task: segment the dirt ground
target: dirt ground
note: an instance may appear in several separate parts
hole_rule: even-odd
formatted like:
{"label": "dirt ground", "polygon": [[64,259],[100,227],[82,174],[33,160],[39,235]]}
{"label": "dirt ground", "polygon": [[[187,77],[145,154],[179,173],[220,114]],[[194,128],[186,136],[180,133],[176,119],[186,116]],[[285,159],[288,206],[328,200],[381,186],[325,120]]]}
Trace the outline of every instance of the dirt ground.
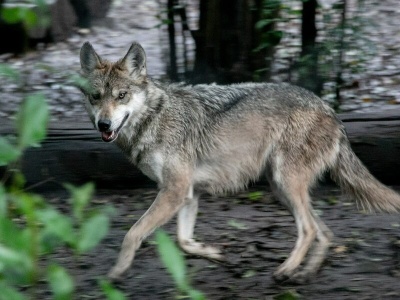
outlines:
{"label": "dirt ground", "polygon": [[[313,194],[314,206],[317,212],[335,234],[334,242],[323,268],[311,282],[303,285],[277,284],[272,278],[272,273],[289,253],[295,242],[296,231],[293,219],[283,207],[271,195],[267,186],[254,186],[248,191],[233,196],[221,197],[204,196],[201,200],[195,233],[198,240],[214,244],[222,249],[229,263],[217,263],[198,257],[186,256],[191,282],[196,289],[200,290],[210,299],[275,299],[288,291],[295,292],[303,299],[400,299],[400,220],[398,215],[368,215],[357,210],[354,204],[342,196],[337,187],[328,185],[317,188]],[[129,227],[136,221],[155,198],[157,191],[153,188],[130,190],[99,190],[94,200],[95,205],[110,203],[118,210],[112,219],[111,229],[108,235],[97,248],[78,261],[68,252],[59,252],[54,259],[59,263],[67,267],[70,273],[75,276],[77,288],[77,299],[103,299],[97,286],[98,278],[104,276],[115,261],[123,238]],[[127,299],[179,299],[171,278],[159,260],[153,234],[142,245],[131,268],[124,276],[124,280],[116,285],[126,294]],[[62,210],[66,209],[66,194],[53,193],[46,196],[51,202]],[[175,238],[175,220],[162,227]],[[42,299],[50,298],[50,292],[42,290],[40,294]],[[263,192],[259,199],[252,199],[257,191]]]}

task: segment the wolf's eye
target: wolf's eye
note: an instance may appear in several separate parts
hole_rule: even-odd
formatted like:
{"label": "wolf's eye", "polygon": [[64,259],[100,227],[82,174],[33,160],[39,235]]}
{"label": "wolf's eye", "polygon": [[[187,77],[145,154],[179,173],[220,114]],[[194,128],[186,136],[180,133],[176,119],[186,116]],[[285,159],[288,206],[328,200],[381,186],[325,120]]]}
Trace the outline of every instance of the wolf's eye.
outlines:
{"label": "wolf's eye", "polygon": [[124,99],[127,93],[128,92],[120,92],[118,96],[118,97],[120,100]]}
{"label": "wolf's eye", "polygon": [[92,94],[91,96],[93,100],[99,100],[100,98],[100,93],[94,93],[96,94]]}

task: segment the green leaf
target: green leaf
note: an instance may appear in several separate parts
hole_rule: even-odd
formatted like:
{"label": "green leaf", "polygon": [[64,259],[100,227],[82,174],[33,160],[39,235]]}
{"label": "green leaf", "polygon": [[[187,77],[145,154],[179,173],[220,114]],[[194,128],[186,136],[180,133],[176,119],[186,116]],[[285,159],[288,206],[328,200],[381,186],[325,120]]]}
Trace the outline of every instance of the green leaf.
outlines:
{"label": "green leaf", "polygon": [[156,234],[156,240],[158,244],[158,250],[160,258],[163,263],[166,267],[169,272],[172,276],[177,285],[181,290],[186,291],[188,286],[186,278],[186,267],[185,262],[183,256],[181,252],[175,244],[170,238],[164,231],[158,230]]}
{"label": "green leaf", "polygon": [[125,300],[126,298],[124,294],[120,291],[112,286],[112,284],[107,281],[101,279],[99,283],[103,292],[106,296],[108,300]]}
{"label": "green leaf", "polygon": [[[43,205],[44,204],[44,200],[40,195],[24,193],[22,193],[17,195],[13,198],[15,201],[15,203],[22,213],[26,218],[29,224],[29,221],[36,222],[36,217],[37,209],[38,207]],[[21,180],[23,179],[19,179],[17,180]]]}
{"label": "green leaf", "polygon": [[242,276],[242,278],[249,278],[254,276],[258,273],[254,270],[247,270]]}
{"label": "green leaf", "polygon": [[65,269],[60,266],[53,264],[48,267],[47,272],[47,279],[50,285],[54,295],[54,299],[59,300],[68,300],[72,299],[72,295],[74,291],[74,284],[73,280],[70,276]]}
{"label": "green leaf", "polygon": [[97,246],[100,241],[107,235],[109,228],[109,220],[107,216],[103,214],[98,214],[93,216],[84,222],[81,228],[80,233],[79,240],[77,244],[77,249],[79,253],[83,253],[90,250],[96,246]]}
{"label": "green leaf", "polygon": [[21,273],[29,273],[33,267],[33,263],[30,259],[25,252],[21,252],[17,250],[10,248],[0,244],[0,273],[4,273],[6,269],[14,272]]}
{"label": "green leaf", "polygon": [[95,188],[93,183],[87,183],[87,184],[77,187],[70,184],[64,184],[64,186],[70,193],[72,197],[72,201],[73,211],[74,217],[79,221],[77,222],[82,222],[83,218],[83,212],[85,208],[89,203],[94,193]]}
{"label": "green leaf", "polygon": [[11,79],[15,81],[19,81],[20,77],[20,73],[7,64],[0,64],[0,76],[6,77]]}
{"label": "green leaf", "polygon": [[23,22],[28,28],[32,27],[37,24],[38,19],[36,13],[31,9],[27,7],[23,7],[22,6],[18,7],[2,7],[1,14],[2,19],[7,23],[14,24],[19,22]]}
{"label": "green leaf", "polygon": [[197,290],[193,289],[189,289],[187,292],[191,299],[196,300],[204,300],[207,298],[204,295],[204,294]]}
{"label": "green leaf", "polygon": [[10,192],[23,190],[22,189],[24,188],[26,181],[25,177],[21,171],[22,170],[16,169],[14,169],[12,174],[12,178],[10,188]]}
{"label": "green leaf", "polygon": [[7,216],[8,207],[7,203],[7,199],[6,192],[4,185],[0,183],[0,220],[5,217]]}
{"label": "green leaf", "polygon": [[24,248],[24,244],[26,241],[22,239],[21,231],[10,219],[1,217],[3,218],[0,218],[0,241],[3,245],[18,249]]}
{"label": "green leaf", "polygon": [[338,203],[338,199],[334,196],[329,196],[331,197],[328,197],[327,201],[329,205],[336,205]]}
{"label": "green leaf", "polygon": [[26,11],[24,15],[23,20],[25,24],[28,28],[31,28],[35,26],[38,22],[38,17],[36,13],[32,10],[30,10],[30,9]]}
{"label": "green leaf", "polygon": [[1,16],[4,21],[11,24],[20,22],[22,19],[21,8],[17,7],[5,7],[3,6],[1,10]]}
{"label": "green leaf", "polygon": [[0,300],[11,300],[9,299],[16,300],[23,300],[27,299],[24,295],[12,287],[8,285],[4,282],[0,282],[0,292],[1,290],[0,296]]}
{"label": "green leaf", "polygon": [[22,105],[18,114],[17,115],[17,125],[19,144],[20,150],[29,146],[37,146],[46,136],[47,126],[49,118],[49,110],[45,98],[42,94],[35,94],[27,97],[27,98]]}
{"label": "green leaf", "polygon": [[255,25],[256,30],[257,29],[261,29],[274,22],[274,19],[261,19],[263,20],[259,20]]}
{"label": "green leaf", "polygon": [[248,198],[253,201],[258,201],[262,199],[263,197],[263,192],[257,191],[256,192],[252,192],[248,194]]}
{"label": "green leaf", "polygon": [[85,78],[79,75],[73,74],[75,75],[70,76],[69,79],[73,85],[77,87],[83,91],[87,93],[91,93],[92,89],[88,80]]}
{"label": "green leaf", "polygon": [[57,236],[61,240],[71,245],[75,245],[76,241],[72,220],[68,217],[60,213],[56,210],[51,208],[40,210],[37,213],[38,218],[44,225],[46,233],[51,234]]}
{"label": "green leaf", "polygon": [[233,219],[232,219],[228,221],[228,225],[240,230],[244,230],[249,228],[243,223],[238,221],[237,221]]}
{"label": "green leaf", "polygon": [[273,297],[274,300],[297,300],[301,298],[301,296],[294,290],[287,290]]}
{"label": "green leaf", "polygon": [[0,166],[4,166],[10,163],[11,162],[15,161],[20,157],[22,152],[17,148],[12,145],[6,138],[2,137],[0,137]]}

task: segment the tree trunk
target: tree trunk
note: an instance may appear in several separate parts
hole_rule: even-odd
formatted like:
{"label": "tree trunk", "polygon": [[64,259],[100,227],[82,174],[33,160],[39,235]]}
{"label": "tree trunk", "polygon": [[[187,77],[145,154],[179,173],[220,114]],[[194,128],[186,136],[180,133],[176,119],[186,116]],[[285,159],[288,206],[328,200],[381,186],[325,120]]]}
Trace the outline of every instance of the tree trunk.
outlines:
{"label": "tree trunk", "polygon": [[345,49],[344,48],[345,32],[346,22],[347,2],[346,0],[342,0],[341,5],[342,5],[341,20],[340,26],[339,47],[339,52],[337,64],[336,85],[335,92],[336,96],[335,109],[339,109],[340,106],[342,101],[341,102],[341,97],[340,93],[342,86],[343,82],[342,73],[343,57]]}
{"label": "tree trunk", "polygon": [[170,61],[168,73],[171,80],[173,81],[177,81],[178,79],[176,51],[175,34],[174,12],[175,0],[168,0],[167,3],[167,10],[168,28],[169,48],[170,52],[169,53]]}
{"label": "tree trunk", "polygon": [[301,56],[298,66],[299,76],[297,84],[319,95],[321,94],[323,81],[320,78],[318,70],[318,49],[316,46],[317,29],[315,24],[316,18],[317,0],[308,0],[302,2],[302,15],[301,38],[302,43]]}
{"label": "tree trunk", "polygon": [[254,51],[262,42],[264,32],[269,30],[270,25],[258,30],[254,27],[262,16],[261,11],[264,1],[262,0],[249,1],[233,0],[202,0],[200,3],[200,15],[199,30],[195,33],[196,49],[196,59],[194,71],[191,79],[195,82],[212,82],[225,83],[249,81],[253,81],[255,72],[260,69],[268,69],[266,61],[266,57],[272,54],[271,50],[267,47],[263,48],[257,52]]}

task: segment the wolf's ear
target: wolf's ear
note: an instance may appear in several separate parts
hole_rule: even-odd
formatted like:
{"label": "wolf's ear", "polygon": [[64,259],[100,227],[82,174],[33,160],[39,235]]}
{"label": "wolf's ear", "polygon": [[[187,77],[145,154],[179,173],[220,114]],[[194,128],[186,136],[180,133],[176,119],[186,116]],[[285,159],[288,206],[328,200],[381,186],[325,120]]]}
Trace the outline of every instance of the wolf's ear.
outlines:
{"label": "wolf's ear", "polygon": [[100,56],[96,53],[92,46],[89,42],[85,42],[80,51],[80,60],[82,71],[87,74],[92,72],[97,68],[101,66],[101,60]]}
{"label": "wolf's ear", "polygon": [[130,75],[142,76],[146,76],[147,72],[146,67],[146,55],[144,50],[140,44],[136,42],[134,42],[131,46],[124,58],[120,62],[123,67],[127,69]]}

